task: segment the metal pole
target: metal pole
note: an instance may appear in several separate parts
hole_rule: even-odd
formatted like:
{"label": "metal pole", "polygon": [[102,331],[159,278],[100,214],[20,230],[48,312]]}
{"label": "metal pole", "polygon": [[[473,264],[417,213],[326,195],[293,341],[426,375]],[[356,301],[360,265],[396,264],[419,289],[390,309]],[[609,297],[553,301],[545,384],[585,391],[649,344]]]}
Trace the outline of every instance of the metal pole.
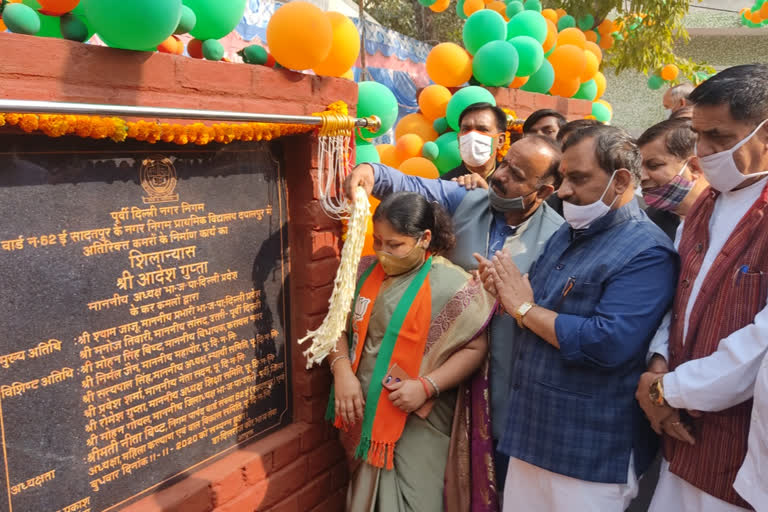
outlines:
{"label": "metal pole", "polygon": [[[19,113],[89,115],[161,118],[204,120],[222,120],[242,122],[274,123],[283,124],[302,124],[319,126],[323,124],[323,119],[318,116],[300,116],[223,111],[216,111],[172,108],[117,105],[22,100],[0,99],[0,112]],[[380,121],[374,116],[367,118],[355,118],[355,127],[375,127]]]}

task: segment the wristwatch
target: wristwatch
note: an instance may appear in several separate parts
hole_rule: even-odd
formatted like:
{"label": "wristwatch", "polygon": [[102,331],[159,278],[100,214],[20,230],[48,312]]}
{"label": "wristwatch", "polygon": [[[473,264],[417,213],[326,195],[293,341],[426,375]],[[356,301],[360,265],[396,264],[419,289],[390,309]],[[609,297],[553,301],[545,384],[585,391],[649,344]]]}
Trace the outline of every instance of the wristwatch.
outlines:
{"label": "wristwatch", "polygon": [[524,316],[537,304],[529,302],[525,302],[519,306],[514,315],[518,325],[521,329],[525,328],[523,323]]}
{"label": "wristwatch", "polygon": [[651,383],[649,389],[649,397],[652,403],[660,407],[667,405],[667,403],[664,397],[663,376],[660,376]]}

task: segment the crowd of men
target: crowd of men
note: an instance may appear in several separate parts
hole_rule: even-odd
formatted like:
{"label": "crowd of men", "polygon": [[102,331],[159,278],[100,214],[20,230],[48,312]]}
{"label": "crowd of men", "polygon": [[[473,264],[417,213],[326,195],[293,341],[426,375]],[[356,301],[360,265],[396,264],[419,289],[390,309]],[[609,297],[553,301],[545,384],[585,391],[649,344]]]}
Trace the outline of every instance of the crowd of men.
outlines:
{"label": "crowd of men", "polygon": [[534,113],[526,121],[521,139],[513,143],[502,160],[496,159],[507,123],[503,111],[489,104],[476,104],[461,113],[459,138],[464,164],[439,180],[416,179],[379,164],[358,166],[347,181],[348,191],[359,184],[378,197],[400,191],[416,191],[443,205],[453,217],[457,243],[448,259],[477,275],[501,303],[490,325],[490,383],[492,430],[499,487],[503,487],[504,511],[624,511],[638,492],[639,480],[662,448],[663,460],[650,511],[717,512],[748,510],[768,511],[768,120],[768,65],[743,65],[724,70],[697,87],[677,86],[663,96],[671,116],[634,139],[623,129],[588,120],[570,121],[551,109]]}

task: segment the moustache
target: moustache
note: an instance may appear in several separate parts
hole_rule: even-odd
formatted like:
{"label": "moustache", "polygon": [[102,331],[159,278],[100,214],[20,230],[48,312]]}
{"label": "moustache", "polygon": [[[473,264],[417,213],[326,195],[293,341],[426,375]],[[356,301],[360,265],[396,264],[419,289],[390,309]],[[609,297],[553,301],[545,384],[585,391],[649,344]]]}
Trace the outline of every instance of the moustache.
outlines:
{"label": "moustache", "polygon": [[491,178],[490,181],[489,185],[493,187],[498,192],[502,194],[502,195],[506,195],[507,190],[505,185],[500,179],[496,178]]}

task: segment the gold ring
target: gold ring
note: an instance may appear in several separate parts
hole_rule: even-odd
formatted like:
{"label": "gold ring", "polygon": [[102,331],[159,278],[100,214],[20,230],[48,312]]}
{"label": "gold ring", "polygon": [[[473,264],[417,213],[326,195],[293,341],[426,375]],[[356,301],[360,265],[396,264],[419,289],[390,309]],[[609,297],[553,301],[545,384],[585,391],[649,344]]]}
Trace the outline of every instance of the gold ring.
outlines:
{"label": "gold ring", "polygon": [[673,426],[679,425],[682,423],[678,421],[679,422],[674,422],[670,424]]}

